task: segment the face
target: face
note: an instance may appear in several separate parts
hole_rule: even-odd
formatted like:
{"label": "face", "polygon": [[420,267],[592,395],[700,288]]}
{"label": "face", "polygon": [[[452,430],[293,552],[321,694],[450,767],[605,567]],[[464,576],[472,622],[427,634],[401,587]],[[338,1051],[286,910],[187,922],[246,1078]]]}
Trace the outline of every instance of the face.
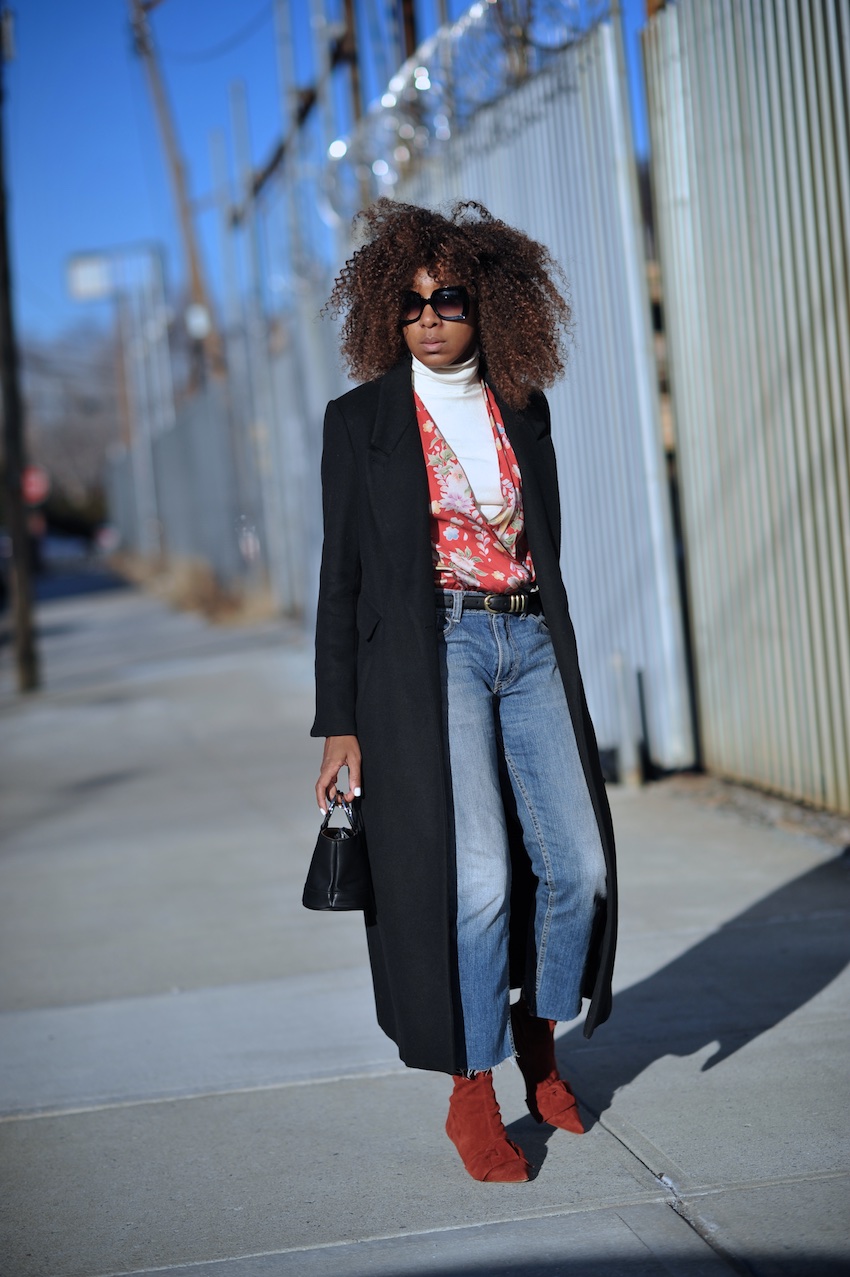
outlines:
{"label": "face", "polygon": [[[465,320],[442,320],[431,306],[425,306],[419,319],[404,326],[402,330],[407,347],[416,358],[428,367],[439,368],[460,362],[471,354],[477,342],[477,325],[474,305],[471,301],[469,312]],[[411,288],[426,300],[438,289],[456,285],[461,282],[450,278],[436,280],[424,269],[419,269],[412,279]]]}

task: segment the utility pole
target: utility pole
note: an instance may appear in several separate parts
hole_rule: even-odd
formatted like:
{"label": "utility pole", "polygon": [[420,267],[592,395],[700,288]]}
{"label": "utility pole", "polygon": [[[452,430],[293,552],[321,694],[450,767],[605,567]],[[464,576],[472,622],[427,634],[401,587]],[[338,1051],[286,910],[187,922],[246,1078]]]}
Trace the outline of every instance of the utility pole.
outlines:
{"label": "utility pole", "polygon": [[402,61],[406,61],[413,56],[418,46],[416,16],[414,0],[400,0],[400,13],[404,54]]}
{"label": "utility pole", "polygon": [[[346,61],[349,66],[349,83],[353,121],[353,130],[357,128],[363,116],[362,86],[355,0],[344,0],[343,10],[344,14],[345,30],[340,42],[340,60]],[[371,201],[370,183],[367,178],[361,175],[359,179],[360,201],[361,208],[366,208]]]}
{"label": "utility pole", "polygon": [[11,270],[8,244],[3,103],[5,94],[4,75],[6,62],[14,56],[11,10],[4,10],[0,16],[0,139],[0,370],[4,424],[6,515],[12,546],[12,586],[11,595],[18,687],[21,692],[33,691],[40,686],[39,667],[32,615],[32,595],[29,536],[22,487],[22,477],[25,463],[18,358],[13,316]]}
{"label": "utility pole", "polygon": [[220,373],[224,368],[223,346],[216,326],[203,273],[188,190],[186,167],[179,148],[176,131],[163,79],[157,61],[148,15],[162,0],[128,0],[136,52],[143,60],[169,169],[189,275],[190,296],[196,319],[203,325],[205,312],[207,331],[197,339],[213,372]]}
{"label": "utility pole", "polygon": [[345,60],[349,63],[350,73],[350,88],[354,125],[358,125],[363,113],[363,108],[355,7],[355,0],[344,0],[343,10],[344,14],[345,30],[342,40]]}

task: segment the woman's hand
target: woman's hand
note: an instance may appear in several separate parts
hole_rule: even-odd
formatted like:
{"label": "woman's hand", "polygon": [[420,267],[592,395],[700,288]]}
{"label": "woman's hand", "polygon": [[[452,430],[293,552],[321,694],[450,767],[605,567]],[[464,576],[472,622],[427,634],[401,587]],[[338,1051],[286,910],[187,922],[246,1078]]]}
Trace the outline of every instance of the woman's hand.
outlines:
{"label": "woman's hand", "polygon": [[325,815],[328,804],[335,801],[337,794],[337,782],[340,769],[344,766],[348,766],[349,776],[349,790],[343,795],[349,803],[354,797],[359,797],[361,790],[361,753],[357,737],[352,734],[326,737],[320,773],[315,789],[319,810]]}

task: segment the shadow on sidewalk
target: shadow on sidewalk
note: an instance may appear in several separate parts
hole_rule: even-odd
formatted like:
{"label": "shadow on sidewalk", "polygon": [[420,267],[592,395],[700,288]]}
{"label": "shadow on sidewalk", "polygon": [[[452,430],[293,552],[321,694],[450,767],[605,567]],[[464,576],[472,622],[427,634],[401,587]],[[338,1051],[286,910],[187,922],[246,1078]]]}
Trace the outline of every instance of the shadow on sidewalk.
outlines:
{"label": "shadow on sidewalk", "polygon": [[[651,976],[616,995],[611,1020],[598,1030],[589,1049],[580,1025],[557,1040],[557,1054],[564,1076],[570,1077],[570,1059],[581,1072],[581,1051],[592,1049],[594,1065],[582,1079],[581,1100],[597,1116],[609,1108],[615,1093],[664,1056],[687,1057],[716,1043],[716,1051],[703,1063],[702,1072],[715,1067],[810,1001],[842,972],[850,960],[850,851],[846,851],[777,889]],[[554,1130],[525,1118],[511,1125],[510,1132],[538,1167],[545,1158],[545,1145]]]}
{"label": "shadow on sidewalk", "polygon": [[[417,1266],[407,1270],[408,1277],[449,1277],[655,1277],[675,1273],[677,1277],[702,1277],[706,1272],[707,1257],[713,1253],[706,1247],[706,1257],[677,1256],[665,1253],[662,1259],[648,1253],[646,1259],[630,1260],[624,1257],[608,1259],[590,1260],[581,1257],[574,1260],[562,1255],[547,1261],[517,1260],[501,1263],[492,1261],[423,1269]],[[750,1262],[724,1266],[727,1273],[777,1275],[786,1273],[788,1277],[848,1277],[848,1260],[838,1258],[834,1260],[796,1255],[792,1258],[785,1256],[775,1259],[771,1256],[756,1256]],[[359,1277],[372,1270],[351,1271],[351,1277]],[[717,1256],[715,1261],[719,1273],[723,1261]]]}
{"label": "shadow on sidewalk", "polygon": [[[391,1269],[383,1263],[383,1243],[362,1243],[369,1259],[359,1264],[352,1253],[356,1247],[346,1247],[339,1258],[305,1252],[302,1270],[304,1277],[359,1277],[404,1272],[407,1277],[485,1277],[661,1277],[665,1274],[674,1274],[678,1277],[705,1277],[707,1272],[782,1277],[848,1277],[847,1260],[840,1257],[826,1258],[822,1256],[756,1254],[745,1260],[725,1261],[706,1245],[703,1256],[681,1255],[664,1248],[663,1255],[648,1248],[644,1257],[630,1258],[623,1255],[589,1259],[586,1254],[573,1258],[563,1252],[570,1244],[565,1240],[553,1257],[497,1260],[491,1258],[456,1262],[434,1259],[423,1263],[416,1255],[402,1256],[396,1240],[392,1246],[399,1266]],[[212,1269],[200,1264],[198,1270],[200,1277],[212,1277]],[[435,1252],[439,1249],[440,1241],[435,1239]],[[516,1241],[511,1237],[510,1243],[515,1249]]]}

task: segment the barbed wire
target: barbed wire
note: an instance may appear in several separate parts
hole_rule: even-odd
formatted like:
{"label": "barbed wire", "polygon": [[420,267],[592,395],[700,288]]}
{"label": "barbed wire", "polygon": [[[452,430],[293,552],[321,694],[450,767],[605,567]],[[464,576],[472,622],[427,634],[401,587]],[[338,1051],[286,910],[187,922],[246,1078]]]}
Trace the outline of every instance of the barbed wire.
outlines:
{"label": "barbed wire", "polygon": [[469,125],[475,115],[548,67],[564,50],[578,42],[610,13],[610,0],[479,0],[458,21],[439,30],[394,75],[379,101],[370,108],[350,137],[333,142],[323,174],[323,190],[337,215],[347,221],[361,205],[383,194],[390,194],[410,177],[425,159],[438,153]]}

